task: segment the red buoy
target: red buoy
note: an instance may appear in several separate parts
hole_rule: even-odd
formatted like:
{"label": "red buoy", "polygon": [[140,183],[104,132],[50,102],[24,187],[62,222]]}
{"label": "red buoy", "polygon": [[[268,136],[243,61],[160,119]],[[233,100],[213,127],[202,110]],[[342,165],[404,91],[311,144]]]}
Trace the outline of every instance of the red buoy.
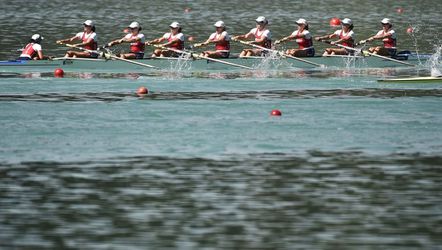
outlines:
{"label": "red buoy", "polygon": [[64,73],[63,69],[59,68],[57,68],[56,70],[55,68],[54,75],[54,76],[60,78],[64,77]]}
{"label": "red buoy", "polygon": [[331,18],[330,21],[330,26],[335,27],[337,27],[341,25],[341,20],[339,18],[335,17],[333,18]]}
{"label": "red buoy", "polygon": [[414,32],[414,31],[413,27],[408,27],[406,31],[406,32],[410,34]]}
{"label": "red buoy", "polygon": [[397,7],[397,12],[398,14],[402,14],[404,12],[403,8],[399,7],[398,9]]}
{"label": "red buoy", "polygon": [[275,109],[271,111],[270,115],[273,116],[281,116],[282,114],[280,110],[276,109]]}
{"label": "red buoy", "polygon": [[148,89],[146,87],[142,86],[143,87],[139,87],[137,90],[137,94],[140,95],[144,95],[148,94]]}

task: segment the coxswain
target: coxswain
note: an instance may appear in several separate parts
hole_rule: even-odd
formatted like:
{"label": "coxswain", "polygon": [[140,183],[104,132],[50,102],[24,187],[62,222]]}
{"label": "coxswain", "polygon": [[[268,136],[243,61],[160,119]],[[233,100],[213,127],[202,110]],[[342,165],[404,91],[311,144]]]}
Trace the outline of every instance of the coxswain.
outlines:
{"label": "coxswain", "polygon": [[130,52],[128,53],[123,53],[119,54],[120,58],[129,59],[141,59],[144,57],[145,43],[145,38],[144,34],[140,33],[142,29],[139,23],[137,22],[133,22],[127,27],[130,31],[130,33],[126,34],[123,38],[112,41],[106,45],[109,47],[119,44],[124,43],[130,43]]}
{"label": "coxswain", "polygon": [[[259,16],[256,20],[256,28],[251,29],[247,34],[241,35],[236,36],[232,37],[232,40],[245,40],[249,39],[254,38],[254,41],[247,42],[256,45],[266,48],[271,49],[271,35],[270,31],[267,27],[269,22],[264,16]],[[267,53],[267,51],[260,49],[245,49],[240,53],[239,57],[257,56],[261,56]]]}
{"label": "coxswain", "polygon": [[315,52],[313,45],[313,38],[309,31],[309,26],[306,20],[300,17],[296,22],[299,28],[290,35],[279,40],[275,41],[275,44],[279,44],[286,41],[295,40],[298,45],[298,49],[288,49],[285,53],[297,57],[310,57],[314,56]]}
{"label": "coxswain", "polygon": [[213,58],[228,58],[230,53],[230,37],[226,30],[225,22],[221,21],[217,21],[214,25],[216,28],[216,32],[212,33],[206,41],[202,43],[196,44],[195,43],[194,47],[198,47],[205,46],[210,44],[214,44],[215,46],[215,50],[213,51],[205,51],[201,53],[201,56]]}
{"label": "coxswain", "polygon": [[[328,40],[334,38],[338,38],[338,40],[334,41],[333,40],[330,44],[334,45],[337,44],[341,44],[341,45],[353,48],[354,46],[354,39],[355,35],[353,31],[353,25],[352,20],[348,18],[344,18],[341,23],[342,26],[340,30],[338,30],[331,34],[323,36],[317,37],[315,37],[315,40],[319,41]],[[345,49],[346,48],[327,48],[324,53],[323,56],[334,55],[346,55],[353,54],[353,51]]]}
{"label": "coxswain", "polygon": [[372,36],[365,40],[361,40],[358,44],[365,44],[366,42],[370,42],[374,40],[382,40],[383,44],[383,46],[372,47],[368,49],[369,52],[380,55],[385,56],[392,56],[396,55],[397,50],[396,47],[397,36],[395,32],[392,28],[393,26],[390,19],[386,18],[385,18],[381,20],[382,30],[379,31],[376,35]]}
{"label": "coxswain", "polygon": [[170,32],[164,34],[162,37],[146,42],[147,45],[151,45],[163,43],[160,47],[166,47],[171,49],[159,48],[155,49],[151,57],[178,57],[182,54],[178,52],[184,50],[184,43],[185,39],[182,30],[181,25],[177,22],[172,22],[169,26]]}
{"label": "coxswain", "polygon": [[[85,49],[91,51],[67,51],[65,57],[70,57],[77,58],[75,57],[88,58],[97,58],[99,54],[95,52],[98,46],[97,43],[97,35],[95,32],[95,26],[94,22],[90,20],[86,20],[83,24],[83,32],[78,33],[74,36],[70,38],[62,40],[57,41],[58,44],[71,44],[76,47],[81,47]],[[82,41],[79,43],[72,43],[75,41]]]}
{"label": "coxswain", "polygon": [[44,57],[42,49],[41,42],[44,38],[40,35],[38,34],[33,34],[28,44],[21,50],[21,54],[18,59],[19,60],[41,60],[46,59],[49,57]]}

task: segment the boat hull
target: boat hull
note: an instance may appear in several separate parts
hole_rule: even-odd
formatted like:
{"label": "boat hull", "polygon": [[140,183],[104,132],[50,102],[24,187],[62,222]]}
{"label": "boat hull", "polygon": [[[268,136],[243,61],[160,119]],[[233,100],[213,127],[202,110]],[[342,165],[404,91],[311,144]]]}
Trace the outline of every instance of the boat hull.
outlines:
{"label": "boat hull", "polygon": [[[140,72],[149,71],[154,69],[117,60],[91,59],[71,59],[59,58],[55,60],[27,61],[0,61],[0,72],[48,72],[58,68],[70,71],[87,72]],[[178,59],[174,58],[168,59],[162,59],[150,58],[148,59],[134,60],[134,61],[156,67],[161,70],[166,70],[179,71],[177,70],[190,71],[221,70],[244,70],[243,68],[203,59],[199,60],[183,59]],[[302,58],[315,63],[324,65],[328,68],[379,68],[402,67],[410,67],[396,62],[375,57],[334,56],[328,57],[319,57]],[[293,59],[260,58],[254,57],[252,58],[236,58],[222,59],[226,62],[251,67],[255,69],[313,69],[319,67],[300,61]],[[425,63],[426,59],[425,57],[419,59],[415,57],[408,57],[404,62],[415,65]]]}

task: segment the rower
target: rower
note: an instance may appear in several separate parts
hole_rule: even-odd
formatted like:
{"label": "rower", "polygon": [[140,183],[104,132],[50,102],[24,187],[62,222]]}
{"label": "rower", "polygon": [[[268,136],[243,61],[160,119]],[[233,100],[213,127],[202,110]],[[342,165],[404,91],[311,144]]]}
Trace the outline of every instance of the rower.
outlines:
{"label": "rower", "polygon": [[181,51],[184,49],[184,41],[185,41],[181,26],[178,22],[173,22],[169,25],[170,29],[170,32],[164,34],[162,37],[146,42],[146,45],[159,44],[165,41],[168,41],[160,46],[167,47],[171,49],[171,50],[163,49],[158,48],[153,51],[152,57],[179,57],[181,54],[177,52],[173,51],[174,49]]}
{"label": "rower", "polygon": [[[338,30],[331,34],[323,36],[317,37],[315,37],[315,40],[319,41],[332,39],[333,38],[338,37],[339,39],[335,41],[333,41],[329,44],[335,45],[333,44],[341,44],[348,47],[354,47],[354,37],[355,35],[353,31],[353,24],[351,19],[347,18],[346,18],[342,20],[341,25],[342,23],[342,29]],[[353,54],[353,51],[350,51],[344,48],[327,48],[324,53],[323,56],[334,55],[346,55]]]}
{"label": "rower", "polygon": [[137,22],[132,22],[128,27],[129,30],[130,28],[130,33],[124,36],[123,38],[112,41],[107,44],[108,48],[118,44],[125,43],[130,43],[130,53],[120,54],[119,57],[125,59],[141,59],[144,57],[145,43],[145,38],[144,34],[140,33],[142,29],[139,23]]}
{"label": "rower", "polygon": [[18,59],[19,60],[41,60],[49,58],[44,56],[43,55],[42,47],[40,42],[44,39],[41,35],[37,34],[33,34],[28,44],[21,50],[22,52]]}
{"label": "rower", "polygon": [[376,35],[372,36],[365,40],[361,40],[358,44],[365,44],[366,42],[370,42],[376,39],[377,40],[382,40],[383,42],[383,48],[382,46],[372,47],[367,50],[371,53],[382,55],[385,56],[392,56],[396,55],[397,50],[396,49],[396,44],[397,36],[395,32],[392,28],[393,26],[390,19],[386,18],[385,18],[381,20],[382,30],[379,31]]}
{"label": "rower", "polygon": [[313,45],[313,40],[312,36],[309,31],[309,27],[307,22],[304,18],[299,18],[296,22],[299,28],[290,35],[279,40],[275,41],[275,44],[279,44],[286,41],[291,40],[295,40],[298,44],[299,47],[296,49],[289,49],[285,52],[291,56],[302,57],[310,57],[314,56],[315,52]]}
{"label": "rower", "polygon": [[[256,20],[256,28],[251,29],[247,34],[235,36],[231,40],[244,40],[254,38],[254,41],[251,41],[248,43],[258,45],[265,48],[271,49],[271,34],[269,29],[267,28],[268,24],[268,20],[263,16],[259,16]],[[240,53],[239,57],[258,56],[262,56],[268,52],[261,49],[245,49]]]}
{"label": "rower", "polygon": [[215,51],[205,51],[201,53],[201,56],[205,57],[218,58],[227,58],[229,57],[230,49],[230,37],[227,32],[226,29],[225,23],[222,21],[217,21],[214,25],[216,28],[216,32],[212,33],[208,39],[205,42],[196,44],[195,43],[194,47],[198,47],[205,46],[209,44],[215,44]]}
{"label": "rower", "polygon": [[[79,32],[74,36],[70,38],[62,40],[57,41],[58,44],[63,44],[67,43],[76,46],[81,47],[88,50],[97,50],[97,35],[95,32],[95,27],[94,22],[90,20],[86,20],[83,24],[83,32]],[[70,57],[77,58],[75,57],[90,58],[97,58],[99,54],[95,52],[83,51],[67,51],[65,57]],[[82,43],[73,44],[71,43],[78,40]]]}

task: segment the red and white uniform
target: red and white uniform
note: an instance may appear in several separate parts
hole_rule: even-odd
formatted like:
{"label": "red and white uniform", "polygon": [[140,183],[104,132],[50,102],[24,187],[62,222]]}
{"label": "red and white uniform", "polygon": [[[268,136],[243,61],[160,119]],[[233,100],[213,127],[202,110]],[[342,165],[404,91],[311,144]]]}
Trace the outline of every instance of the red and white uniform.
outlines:
{"label": "red and white uniform", "polygon": [[134,42],[130,43],[130,51],[133,53],[144,53],[145,47],[145,38],[144,34],[140,34],[140,33],[134,36],[132,33],[128,34],[123,38],[128,39],[138,38],[141,40]]}
{"label": "red and white uniform", "polygon": [[184,48],[184,37],[183,33],[179,33],[175,35],[174,35],[171,33],[165,33],[163,36],[163,38],[167,40],[169,42],[174,41],[172,40],[178,39],[179,41],[180,42],[176,43],[169,47],[172,48],[179,50],[183,50]]}
{"label": "red and white uniform", "polygon": [[215,50],[218,51],[225,52],[229,52],[230,50],[230,37],[226,31],[223,31],[223,32],[219,34],[215,32],[210,35],[209,40],[212,41],[218,40],[220,37],[224,36],[224,39],[218,42],[216,42],[215,46]]}
{"label": "red and white uniform", "polygon": [[386,32],[384,30],[380,30],[376,35],[377,36],[384,36],[388,34],[392,34],[391,35],[390,37],[386,37],[382,40],[384,44],[384,48],[387,48],[396,49],[396,42],[397,36],[394,30],[390,30]]}
{"label": "red and white uniform", "polygon": [[84,48],[90,50],[96,50],[98,46],[97,45],[97,34],[94,32],[92,32],[88,34],[85,32],[78,32],[75,37],[83,42],[87,42],[90,39],[94,40],[92,44],[85,45]]}
{"label": "red and white uniform", "polygon": [[256,28],[253,28],[252,31],[251,29],[247,35],[251,34],[255,37],[255,41],[256,41],[263,38],[264,37],[268,38],[267,39],[264,45],[259,45],[266,48],[271,48],[271,35],[270,30],[266,29],[265,29],[261,31]]}
{"label": "red and white uniform", "polygon": [[30,43],[26,45],[21,54],[20,57],[27,57],[32,59],[32,58],[36,57],[37,53],[42,50],[42,48],[40,44],[36,43]]}
{"label": "red and white uniform", "polygon": [[351,30],[347,33],[342,29],[334,32],[334,34],[338,36],[340,40],[341,39],[349,39],[344,41],[341,44],[348,47],[354,47],[354,41],[355,35],[353,31]]}
{"label": "red and white uniform", "polygon": [[[298,43],[299,47],[299,49],[309,49],[313,47],[313,40],[312,36],[308,30],[304,30],[301,32],[300,33],[298,29],[291,34],[291,36],[296,38],[296,43]],[[301,38],[300,35],[303,35]]]}

